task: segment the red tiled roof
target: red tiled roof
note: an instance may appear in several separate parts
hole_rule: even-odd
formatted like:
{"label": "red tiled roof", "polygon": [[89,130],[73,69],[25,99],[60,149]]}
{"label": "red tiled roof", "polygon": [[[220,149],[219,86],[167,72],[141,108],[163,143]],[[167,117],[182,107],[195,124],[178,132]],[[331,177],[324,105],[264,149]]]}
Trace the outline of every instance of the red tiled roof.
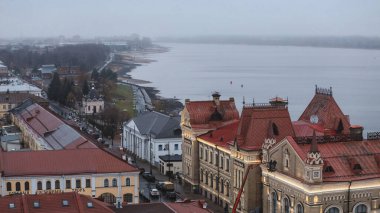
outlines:
{"label": "red tiled roof", "polygon": [[[190,117],[190,121],[192,128],[206,128],[219,126],[223,125],[223,123],[227,121],[239,119],[239,113],[237,109],[233,100],[221,100],[218,107],[214,101],[190,101],[185,103],[185,107],[189,113]],[[210,121],[212,114],[217,110],[222,116],[222,121]]]}
{"label": "red tiled roof", "polygon": [[191,200],[193,201],[185,202],[187,201],[181,202],[171,202],[163,203],[168,206],[176,212],[181,213],[208,213],[212,212],[211,210],[206,208],[205,209],[200,205],[203,205],[204,201],[203,201]]}
{"label": "red tiled roof", "polygon": [[[90,142],[86,137],[82,136],[80,132],[71,127],[62,120],[49,111],[43,107],[36,103],[34,103],[18,111],[14,112],[17,117],[25,122],[30,128],[33,131],[41,137],[48,145],[47,149],[69,149],[78,148],[81,144],[80,148],[94,148],[97,146]],[[84,142],[87,145],[83,146]]]}
{"label": "red tiled roof", "polygon": [[295,136],[288,109],[284,105],[283,107],[277,106],[257,107],[244,107],[243,110],[238,130],[238,143],[240,148],[244,149],[253,150],[260,150],[265,139],[268,138],[269,131],[276,126],[278,131],[273,136],[278,142],[287,136]]}
{"label": "red tiled roof", "polygon": [[231,123],[205,134],[204,134],[198,137],[208,142],[215,144],[215,145],[229,149],[229,145],[233,143],[234,139],[236,138],[239,122],[238,120]]}
{"label": "red tiled roof", "polygon": [[301,121],[310,122],[310,118],[313,114],[318,116],[318,125],[320,125],[322,129],[327,129],[326,134],[335,134],[337,129],[339,125],[340,119],[343,125],[343,129],[342,134],[349,134],[350,132],[349,127],[350,129],[350,122],[348,116],[344,115],[337,103],[335,101],[332,95],[329,95],[317,93],[315,95],[305,110],[302,114],[299,119]]}
{"label": "red tiled roof", "polygon": [[[318,149],[321,154],[322,159],[324,160],[326,165],[332,166],[334,172],[323,172],[323,181],[342,181],[355,180],[368,179],[378,177],[380,177],[380,169],[378,159],[379,154],[380,156],[380,141],[372,140],[365,140],[363,141],[337,142],[323,143],[318,143]],[[311,144],[298,144],[299,148],[306,154],[310,149]],[[359,163],[362,170],[358,171],[353,171],[353,163]]]}
{"label": "red tiled roof", "polygon": [[[113,212],[109,207],[108,209],[107,204],[87,196],[73,192],[71,193],[48,194],[30,195],[17,195],[1,197],[0,200],[0,209],[2,213],[35,213],[33,212],[44,213],[60,212],[71,213],[80,213],[84,212],[99,213]],[[34,208],[34,204],[35,200],[39,202],[40,206],[39,208]],[[68,206],[62,206],[62,200],[68,200]],[[93,202],[93,208],[87,208],[87,202]],[[10,203],[15,203],[15,208],[9,208]]]}
{"label": "red tiled roof", "polygon": [[302,121],[294,121],[292,122],[295,133],[296,136],[299,137],[312,136],[313,134],[314,129],[316,133],[316,136],[323,136],[324,134],[324,129],[319,125],[312,124],[301,120]]}
{"label": "red tiled roof", "polygon": [[0,163],[3,174],[2,176],[32,176],[55,175],[68,175],[72,174],[95,173],[131,172],[139,171],[136,168],[104,151],[97,148],[91,149],[81,149],[59,150],[33,151],[23,152],[25,151],[1,152],[0,150]]}

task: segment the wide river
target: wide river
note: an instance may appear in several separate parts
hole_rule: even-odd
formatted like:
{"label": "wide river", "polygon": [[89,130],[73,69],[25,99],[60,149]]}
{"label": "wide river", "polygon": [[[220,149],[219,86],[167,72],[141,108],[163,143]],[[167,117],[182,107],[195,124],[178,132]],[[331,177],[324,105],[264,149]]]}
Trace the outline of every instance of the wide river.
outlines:
{"label": "wide river", "polygon": [[350,116],[351,124],[363,125],[366,131],[380,131],[380,50],[374,50],[325,48],[278,46],[230,45],[163,43],[160,45],[171,48],[168,52],[148,55],[147,57],[156,61],[139,67],[130,73],[133,78],[146,80],[153,83],[144,85],[155,87],[161,91],[160,95],[164,97],[176,97],[183,102],[187,97],[191,100],[210,100],[213,91],[219,91],[223,100],[234,96],[237,107],[241,111],[244,96],[246,103],[267,103],[269,99],[277,96],[289,99],[289,110],[293,121],[297,120],[315,93],[315,86],[326,88],[332,87],[334,97],[344,113]]}

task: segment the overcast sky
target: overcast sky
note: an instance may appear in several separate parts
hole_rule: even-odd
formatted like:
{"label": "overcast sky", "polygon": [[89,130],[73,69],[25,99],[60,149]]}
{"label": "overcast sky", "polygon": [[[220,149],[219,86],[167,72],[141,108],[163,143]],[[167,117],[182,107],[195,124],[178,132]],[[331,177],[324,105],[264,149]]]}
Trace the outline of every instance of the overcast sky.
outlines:
{"label": "overcast sky", "polygon": [[294,35],[298,36],[311,35],[321,36],[325,35],[342,36],[347,35],[380,36],[380,0],[263,0],[259,1],[251,0],[101,0],[0,0],[0,38],[47,36],[72,36],[77,34],[86,37],[122,35],[129,35],[133,33],[151,37],[164,36],[226,35]]}

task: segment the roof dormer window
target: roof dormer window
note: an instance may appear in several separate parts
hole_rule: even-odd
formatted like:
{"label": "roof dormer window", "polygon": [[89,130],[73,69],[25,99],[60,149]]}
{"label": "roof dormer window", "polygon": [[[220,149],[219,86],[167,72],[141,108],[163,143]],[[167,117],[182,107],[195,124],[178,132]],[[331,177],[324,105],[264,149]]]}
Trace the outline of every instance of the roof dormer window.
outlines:
{"label": "roof dormer window", "polygon": [[279,135],[279,131],[277,126],[274,122],[272,125],[273,133],[276,137],[277,136]]}
{"label": "roof dormer window", "polygon": [[334,171],[333,167],[330,165],[329,165],[325,167],[324,172],[329,173],[333,173]]}

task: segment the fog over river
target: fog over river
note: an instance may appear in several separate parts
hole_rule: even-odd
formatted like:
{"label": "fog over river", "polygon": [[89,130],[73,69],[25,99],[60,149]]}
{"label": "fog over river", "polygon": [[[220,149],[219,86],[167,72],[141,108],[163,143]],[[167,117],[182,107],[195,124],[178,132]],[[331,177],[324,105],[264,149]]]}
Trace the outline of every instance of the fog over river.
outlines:
{"label": "fog over river", "polygon": [[187,97],[191,100],[209,100],[213,91],[221,92],[221,99],[235,98],[237,108],[241,111],[244,96],[247,103],[264,103],[270,99],[277,96],[289,99],[289,110],[293,121],[297,120],[312,98],[315,92],[315,86],[327,88],[332,87],[334,97],[344,113],[350,116],[351,124],[358,124],[363,125],[366,131],[380,131],[380,50],[373,50],[303,47],[281,46],[227,45],[205,44],[195,44],[161,43],[160,45],[171,48],[169,52],[148,55],[147,57],[157,61],[139,67],[130,73],[133,78],[146,80],[153,83],[144,85],[155,87],[160,91],[160,95],[164,97],[176,97],[183,102]]}

